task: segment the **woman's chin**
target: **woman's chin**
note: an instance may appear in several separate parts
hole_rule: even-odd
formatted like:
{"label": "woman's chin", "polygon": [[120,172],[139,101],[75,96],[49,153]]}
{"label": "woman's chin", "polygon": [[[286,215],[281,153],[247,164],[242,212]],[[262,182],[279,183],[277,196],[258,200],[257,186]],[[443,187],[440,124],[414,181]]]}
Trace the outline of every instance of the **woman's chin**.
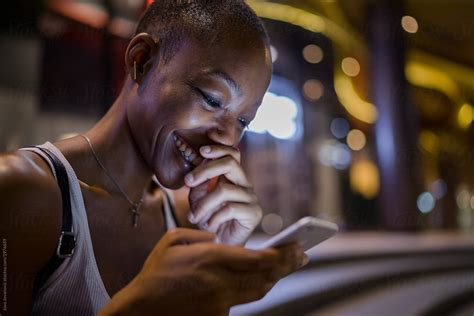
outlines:
{"label": "woman's chin", "polygon": [[177,190],[181,188],[185,185],[184,178],[184,174],[183,176],[175,177],[162,177],[157,174],[156,176],[158,180],[161,185],[168,189],[175,190]]}

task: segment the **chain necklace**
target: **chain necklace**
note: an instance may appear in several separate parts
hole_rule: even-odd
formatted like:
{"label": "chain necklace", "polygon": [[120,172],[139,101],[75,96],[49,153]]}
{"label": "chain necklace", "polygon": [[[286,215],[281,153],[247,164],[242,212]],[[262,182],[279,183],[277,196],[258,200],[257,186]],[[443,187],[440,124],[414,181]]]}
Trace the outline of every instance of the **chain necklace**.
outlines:
{"label": "chain necklace", "polygon": [[97,163],[108,177],[113,183],[116,187],[126,199],[129,203],[132,209],[128,209],[133,213],[133,226],[137,228],[139,216],[142,214],[139,211],[139,210],[143,202],[144,194],[144,192],[138,202],[133,202],[120,186],[111,175],[101,162],[98,156],[93,147],[90,139],[85,135],[81,134],[80,136],[84,138],[87,142]]}

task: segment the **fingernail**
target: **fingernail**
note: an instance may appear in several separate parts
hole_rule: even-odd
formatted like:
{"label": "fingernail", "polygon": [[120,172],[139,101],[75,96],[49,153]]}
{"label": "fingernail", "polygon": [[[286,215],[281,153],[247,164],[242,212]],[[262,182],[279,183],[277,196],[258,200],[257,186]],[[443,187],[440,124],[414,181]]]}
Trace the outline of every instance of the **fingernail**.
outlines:
{"label": "fingernail", "polygon": [[189,183],[192,183],[194,179],[193,175],[191,174],[193,173],[188,173],[185,177],[185,181]]}
{"label": "fingernail", "polygon": [[308,264],[309,262],[309,258],[306,254],[303,259],[303,261],[301,267],[302,267]]}
{"label": "fingernail", "polygon": [[201,152],[204,153],[210,153],[211,151],[211,147],[209,146],[205,146],[201,147]]}

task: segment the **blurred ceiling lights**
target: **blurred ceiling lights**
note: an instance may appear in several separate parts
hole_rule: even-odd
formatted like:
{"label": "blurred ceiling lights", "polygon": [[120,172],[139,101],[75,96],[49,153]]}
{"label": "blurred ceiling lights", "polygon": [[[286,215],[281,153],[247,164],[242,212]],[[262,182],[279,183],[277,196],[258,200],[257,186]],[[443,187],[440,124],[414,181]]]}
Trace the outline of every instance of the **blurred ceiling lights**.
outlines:
{"label": "blurred ceiling lights", "polygon": [[[336,47],[347,53],[356,52],[363,55],[367,53],[367,49],[361,36],[349,27],[342,27],[334,21],[324,16],[288,5],[264,1],[248,0],[247,2],[256,12],[261,17],[288,23],[299,26],[311,32],[320,32],[332,40]],[[468,87],[472,87],[472,80],[474,72],[442,58],[432,56],[428,53],[410,48],[407,52],[407,65],[405,70],[408,80],[411,84],[431,89],[435,89],[449,95],[460,107],[464,102],[458,93],[459,89],[458,84],[461,83]],[[363,122],[371,124],[377,120],[377,109],[373,104],[362,99],[357,93],[351,80],[342,72],[335,72],[335,91],[340,102],[351,116]],[[401,23],[406,32],[416,32],[419,27],[418,22],[411,16],[403,16]],[[431,65],[437,64],[436,68]]]}
{"label": "blurred ceiling lights", "polygon": [[[277,3],[263,1],[249,0],[247,2],[254,10],[261,17],[288,23],[299,26],[309,31],[322,33],[332,40],[333,42],[347,52],[354,50],[361,52],[366,52],[366,48],[363,44],[362,40],[356,33],[351,33],[325,17],[288,5]],[[363,122],[371,124],[375,122],[377,118],[377,110],[373,104],[364,100],[358,95],[350,78],[340,71],[335,73],[335,91],[340,102],[350,115]]]}

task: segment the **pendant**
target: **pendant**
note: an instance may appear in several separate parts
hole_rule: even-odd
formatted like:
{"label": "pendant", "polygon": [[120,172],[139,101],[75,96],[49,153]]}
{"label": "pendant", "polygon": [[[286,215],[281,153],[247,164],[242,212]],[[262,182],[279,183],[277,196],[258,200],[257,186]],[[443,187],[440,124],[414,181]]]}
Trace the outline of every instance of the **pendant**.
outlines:
{"label": "pendant", "polygon": [[130,210],[133,214],[133,226],[136,227],[138,226],[138,220],[140,215],[140,211],[139,213],[137,205],[134,205]]}

